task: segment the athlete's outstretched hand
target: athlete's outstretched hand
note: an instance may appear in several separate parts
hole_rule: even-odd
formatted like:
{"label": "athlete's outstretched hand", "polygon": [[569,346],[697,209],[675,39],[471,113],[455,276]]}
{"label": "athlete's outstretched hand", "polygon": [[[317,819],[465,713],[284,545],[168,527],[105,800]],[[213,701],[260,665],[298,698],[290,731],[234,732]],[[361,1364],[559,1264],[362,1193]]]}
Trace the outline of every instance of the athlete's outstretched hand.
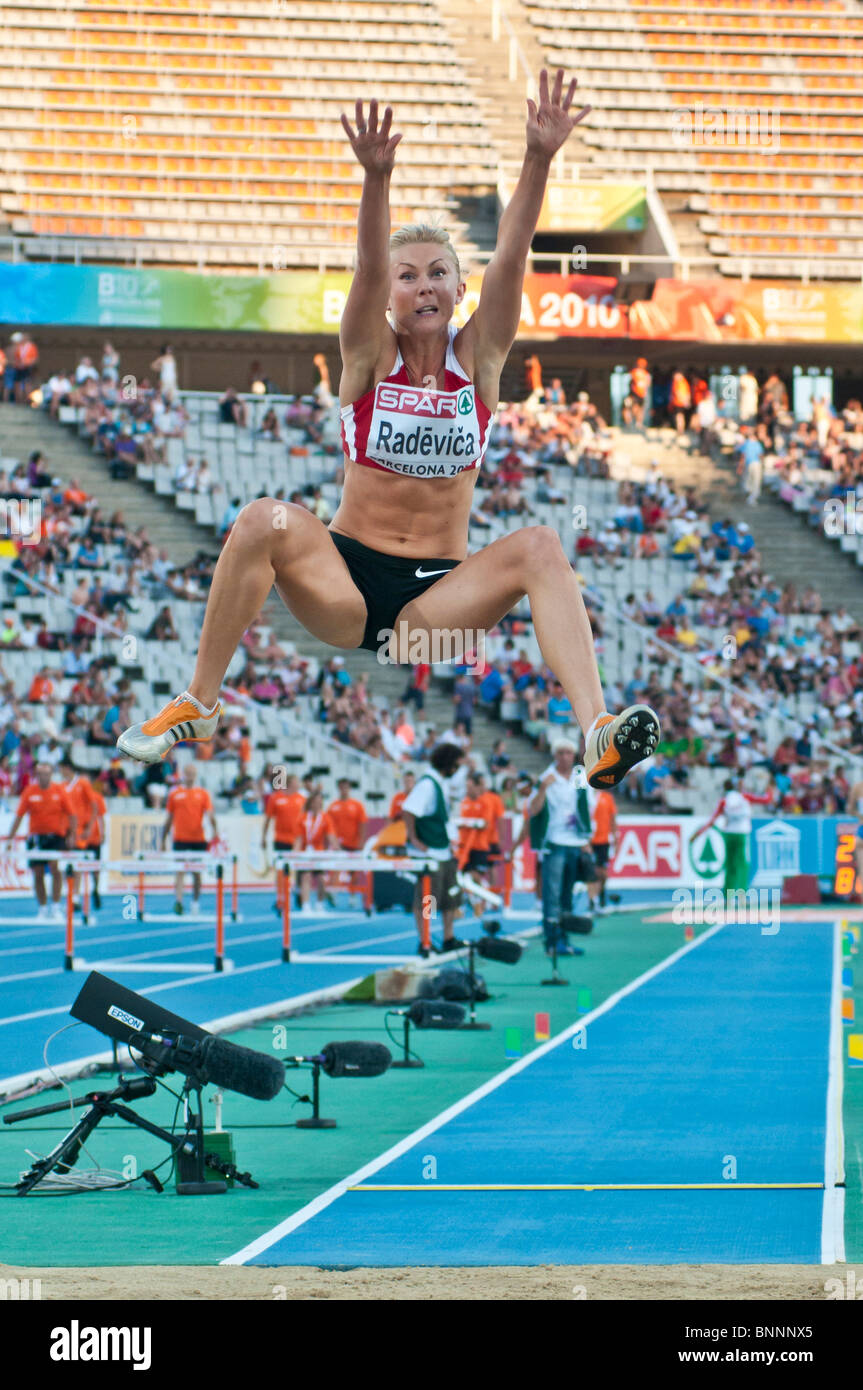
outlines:
{"label": "athlete's outstretched hand", "polygon": [[565,97],[561,100],[563,88],[564,70],[558,68],[551,94],[549,94],[548,71],[544,68],[539,75],[539,107],[528,98],[527,147],[529,152],[541,153],[550,158],[562,147],[575,125],[593,109],[587,105],[570,116],[570,110],[577,85],[577,78],[570,81]]}
{"label": "athlete's outstretched hand", "polygon": [[376,100],[370,100],[367,122],[363,116],[363,102],[357,99],[355,107],[356,113],[356,134],[352,129],[347,117],[342,113],[341,122],[358,160],[364,169],[370,172],[390,173],[393,168],[396,148],[402,137],[401,133],[390,136],[392,117],[392,107],[386,106],[381,124],[378,129],[378,104]]}

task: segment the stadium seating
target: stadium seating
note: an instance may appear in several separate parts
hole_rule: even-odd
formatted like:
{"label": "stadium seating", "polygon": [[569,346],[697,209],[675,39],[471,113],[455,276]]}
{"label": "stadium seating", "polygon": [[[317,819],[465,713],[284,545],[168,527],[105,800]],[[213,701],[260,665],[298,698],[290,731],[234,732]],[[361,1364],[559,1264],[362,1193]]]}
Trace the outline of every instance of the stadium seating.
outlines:
{"label": "stadium seating", "polygon": [[853,104],[863,57],[863,11],[834,0],[715,0],[705,8],[686,0],[613,8],[599,1],[525,0],[533,29],[549,62],[579,72],[581,97],[597,114],[582,130],[602,175],[641,178],[647,165],[659,190],[689,192],[719,269],[730,274],[783,275],[794,258],[806,257],[821,275],[857,279],[863,242],[859,195],[863,187],[863,115]]}
{"label": "stadium seating", "polygon": [[[94,257],[109,255],[112,239],[164,240],[163,263],[265,267],[278,243],[281,267],[314,264],[324,246],[329,264],[351,264],[361,173],[340,126],[340,113],[357,97],[368,101],[384,84],[406,138],[392,188],[395,221],[439,220],[455,208],[454,193],[486,191],[495,185],[496,156],[483,129],[476,100],[432,0],[331,7],[304,0],[288,5],[262,0],[236,7],[189,3],[168,12],[158,6],[139,6],[131,24],[128,9],[110,1],[74,12],[58,1],[34,6],[15,0],[4,6],[4,51],[0,58],[0,119],[9,177],[1,204],[14,232],[41,238],[72,236],[89,240]],[[455,232],[467,228],[449,217]]]}

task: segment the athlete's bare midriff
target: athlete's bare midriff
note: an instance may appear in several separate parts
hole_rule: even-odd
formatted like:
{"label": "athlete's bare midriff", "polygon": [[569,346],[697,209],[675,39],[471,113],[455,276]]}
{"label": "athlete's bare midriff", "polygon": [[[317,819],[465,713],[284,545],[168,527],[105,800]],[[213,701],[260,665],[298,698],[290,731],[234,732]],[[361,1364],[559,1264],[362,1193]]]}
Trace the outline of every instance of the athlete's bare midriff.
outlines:
{"label": "athlete's bare midriff", "polygon": [[[329,527],[379,552],[411,558],[464,560],[467,553],[469,517],[479,469],[470,469],[451,478],[413,478],[356,464],[346,455],[344,459],[345,479],[341,501]],[[365,383],[345,370],[340,389],[349,391],[340,402],[343,407],[374,388],[392,372],[396,359],[395,334]],[[477,379],[470,351],[460,332],[453,341],[456,358],[473,383],[478,395],[492,413],[498,405],[499,370]]]}

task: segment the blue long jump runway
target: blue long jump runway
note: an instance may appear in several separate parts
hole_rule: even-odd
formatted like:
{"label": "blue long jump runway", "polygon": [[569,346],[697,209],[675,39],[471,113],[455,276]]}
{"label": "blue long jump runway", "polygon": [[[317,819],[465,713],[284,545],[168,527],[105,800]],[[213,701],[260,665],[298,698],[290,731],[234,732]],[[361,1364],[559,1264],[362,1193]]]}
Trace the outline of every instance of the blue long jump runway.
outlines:
{"label": "blue long jump runway", "polygon": [[[834,923],[784,922],[777,935],[763,935],[757,925],[727,925],[705,935],[384,1155],[233,1256],[227,1263],[346,1266],[632,1263],[816,1263],[840,1258],[842,1225],[834,1182],[841,1176],[837,1082],[838,940]],[[672,1190],[562,1190],[568,1185],[672,1185]]]}
{"label": "blue long jump runway", "polygon": [[[64,927],[60,922],[0,926],[0,1042],[3,1057],[1,1083],[44,1069],[43,1051],[47,1037],[70,1022],[68,1010],[92,967],[136,991],[156,998],[176,1013],[204,1026],[244,1015],[289,1000],[298,1005],[325,990],[338,990],[371,972],[381,960],[416,960],[417,934],[411,915],[395,910],[367,916],[354,905],[322,917],[293,913],[291,963],[281,961],[281,923],[273,910],[271,894],[240,894],[241,921],[233,924],[225,913],[225,953],[233,968],[221,974],[199,968],[213,962],[215,933],[214,894],[203,888],[201,918],[185,916],[168,921],[122,921],[121,898],[111,895],[88,927],[75,923],[75,957],[84,959],[87,968],[64,971]],[[106,1052],[108,1039],[82,1024],[56,1036],[48,1051],[48,1063],[59,1066]],[[34,917],[34,903],[20,899],[4,904],[4,916]],[[171,896],[154,892],[147,898],[154,916],[170,911]],[[463,936],[482,935],[479,919],[459,922]],[[349,899],[337,896],[339,910]]]}

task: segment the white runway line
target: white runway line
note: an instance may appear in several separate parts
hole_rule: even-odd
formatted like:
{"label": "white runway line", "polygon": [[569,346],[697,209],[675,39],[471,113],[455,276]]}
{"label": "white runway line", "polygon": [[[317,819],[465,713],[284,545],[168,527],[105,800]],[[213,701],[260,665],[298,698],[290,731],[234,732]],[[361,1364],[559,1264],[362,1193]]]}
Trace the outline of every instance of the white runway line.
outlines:
{"label": "white runway line", "polygon": [[822,1212],[821,1264],[845,1263],[844,1223],[845,1187],[836,1185],[845,1180],[842,1102],[844,1067],[844,1029],[841,1012],[842,990],[842,919],[837,919],[834,926],[832,983],[830,1003],[830,1032],[826,1119],[824,1194]]}
{"label": "white runway line", "polygon": [[610,996],[599,1006],[573,1023],[554,1038],[541,1045],[483,1084],[354,1173],[335,1184],[274,1228],[249,1243],[233,1255],[221,1261],[221,1265],[239,1265],[244,1264],[308,1221],[347,1192],[348,1188],[363,1182],[467,1109],[508,1081],[513,1076],[522,1071],[614,1007],[630,994],[693,950],[698,949],[725,925],[719,924],[685,945]]}

